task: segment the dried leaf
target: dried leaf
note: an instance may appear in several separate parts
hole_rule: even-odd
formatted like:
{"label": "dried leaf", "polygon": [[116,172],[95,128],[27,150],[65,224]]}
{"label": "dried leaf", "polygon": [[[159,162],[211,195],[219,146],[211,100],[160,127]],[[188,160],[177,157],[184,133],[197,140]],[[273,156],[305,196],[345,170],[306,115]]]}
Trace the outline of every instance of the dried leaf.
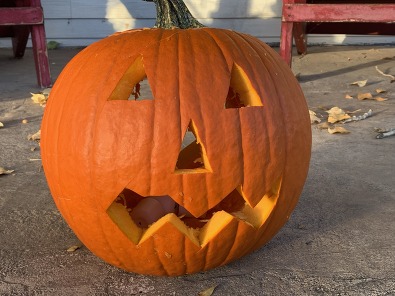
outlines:
{"label": "dried leaf", "polygon": [[359,100],[372,99],[373,97],[371,93],[360,93],[357,95],[358,99]]}
{"label": "dried leaf", "polygon": [[0,124],[0,128],[4,127],[4,125],[1,121]]}
{"label": "dried leaf", "polygon": [[37,141],[39,141],[41,136],[41,130],[39,130],[39,131],[32,135],[30,135],[28,136],[28,140]]}
{"label": "dried leaf", "polygon": [[0,167],[0,175],[6,175],[10,174],[14,172],[14,170],[8,170],[2,167]]}
{"label": "dried leaf", "polygon": [[328,122],[324,122],[317,125],[317,127],[318,129],[325,130],[329,128],[330,126]]}
{"label": "dried leaf", "polygon": [[67,252],[74,252],[82,247],[81,245],[74,245],[70,247],[67,249]]}
{"label": "dried leaf", "polygon": [[310,116],[311,124],[316,123],[320,123],[321,121],[322,120],[317,117],[315,112],[310,110],[309,111]]}
{"label": "dried leaf", "polygon": [[353,99],[353,97],[352,96],[347,94],[345,97],[345,99]]}
{"label": "dried leaf", "polygon": [[214,286],[209,288],[199,293],[199,296],[211,296],[213,293],[215,289],[218,285],[216,285]]}
{"label": "dried leaf", "polygon": [[46,104],[47,100],[47,96],[46,96],[42,93],[31,93],[32,97],[30,98],[32,99],[34,103],[39,104],[41,105],[39,106],[42,106]]}
{"label": "dried leaf", "polygon": [[387,91],[379,88],[377,90],[376,88],[376,93],[384,93]]}
{"label": "dried leaf", "polygon": [[363,80],[359,81],[356,81],[350,84],[353,85],[358,85],[359,87],[363,87],[367,84],[368,80]]}
{"label": "dried leaf", "polygon": [[377,101],[386,101],[389,99],[381,97],[380,96],[378,97],[373,98]]}
{"label": "dried leaf", "polygon": [[331,134],[332,134],[338,133],[345,134],[351,133],[343,127],[342,127],[336,126],[338,127],[328,128],[328,132]]}
{"label": "dried leaf", "polygon": [[350,118],[350,116],[343,110],[338,107],[333,107],[329,111],[325,111],[329,114],[328,118],[328,122],[333,123],[344,120]]}

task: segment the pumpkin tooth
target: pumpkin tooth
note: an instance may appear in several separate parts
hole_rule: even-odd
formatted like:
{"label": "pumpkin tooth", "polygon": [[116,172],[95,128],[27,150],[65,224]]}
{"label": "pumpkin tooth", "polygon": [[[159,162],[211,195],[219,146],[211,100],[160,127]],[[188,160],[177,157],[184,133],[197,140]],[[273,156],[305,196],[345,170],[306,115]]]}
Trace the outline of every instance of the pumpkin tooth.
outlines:
{"label": "pumpkin tooth", "polygon": [[116,202],[113,202],[107,210],[107,213],[113,221],[119,228],[128,238],[131,241],[135,244],[139,242],[143,232],[143,229],[137,226],[131,218],[131,217],[126,206]]}
{"label": "pumpkin tooth", "polygon": [[168,223],[172,224],[172,225],[187,237],[195,244],[200,247],[200,244],[198,238],[199,230],[188,227],[185,223],[183,223],[181,219],[174,214],[170,213],[161,218],[157,221],[148,227],[148,228],[143,234],[138,244],[141,244],[149,238],[155,235],[155,233],[159,232],[161,228],[165,226]]}

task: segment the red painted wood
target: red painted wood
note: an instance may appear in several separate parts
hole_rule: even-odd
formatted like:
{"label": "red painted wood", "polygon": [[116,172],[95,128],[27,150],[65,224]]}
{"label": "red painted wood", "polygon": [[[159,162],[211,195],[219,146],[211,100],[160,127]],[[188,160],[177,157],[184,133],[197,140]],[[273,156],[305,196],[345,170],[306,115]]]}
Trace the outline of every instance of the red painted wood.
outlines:
{"label": "red painted wood", "polygon": [[40,0],[0,0],[0,37],[3,36],[12,37],[14,56],[19,58],[23,56],[30,31],[32,36],[33,53],[36,67],[36,71],[38,84],[42,87],[49,87],[51,84],[50,70],[47,50],[44,23],[44,18]]}
{"label": "red painted wood", "polygon": [[306,34],[305,25],[304,23],[294,23],[293,36],[294,36],[295,44],[299,55],[300,54],[306,54],[307,50],[307,38]]}
{"label": "red painted wood", "polygon": [[[41,25],[36,25],[31,27],[32,41],[33,47],[33,51],[36,67],[36,71],[38,84],[42,87],[49,87],[51,84],[50,70],[49,63],[46,41],[45,29],[44,24],[39,24]],[[40,7],[41,9],[41,4],[40,0],[31,0],[31,6],[36,7]]]}
{"label": "red painted wood", "polygon": [[371,35],[395,35],[395,23],[348,23],[340,22],[342,23],[333,22],[323,23],[307,23],[306,30],[306,34],[348,34]]}
{"label": "red painted wood", "polygon": [[288,22],[384,22],[388,23],[395,22],[395,4],[283,4],[283,13],[282,20]]}
{"label": "red painted wood", "polygon": [[51,85],[50,72],[48,57],[48,54],[46,44],[45,32],[44,25],[37,25],[32,27],[31,31],[32,35],[33,52],[36,66],[37,80],[39,85],[43,87],[47,87]]}
{"label": "red painted wood", "polygon": [[14,57],[18,58],[22,58],[24,55],[25,50],[30,32],[29,27],[27,26],[14,26],[13,29],[12,43],[13,47]]}
{"label": "red painted wood", "polygon": [[291,66],[292,58],[292,36],[293,28],[294,24],[291,22],[283,22],[281,27],[281,31],[280,50],[279,54],[288,65]]}
{"label": "red painted wood", "polygon": [[[347,25],[366,23],[371,23],[372,26],[379,24],[385,24],[389,34],[395,35],[395,30],[392,30],[390,26],[395,24],[395,5],[394,0],[350,0],[346,1],[334,0],[307,0],[308,5],[305,0],[283,0],[282,23],[280,49],[280,56],[291,66],[292,54],[292,34],[295,38],[295,43],[299,53],[306,53],[307,48],[306,43],[306,30],[302,23],[324,23],[328,22],[333,24],[323,24],[326,25],[337,25],[338,30],[344,30],[345,26],[340,24],[340,22],[347,22]],[[385,31],[381,30],[374,33],[379,34]],[[357,32],[362,33],[360,25]],[[311,29],[313,24],[309,24]]]}
{"label": "red painted wood", "polygon": [[27,7],[29,8],[21,7],[14,7],[10,8],[9,7],[5,8],[0,8],[0,25],[23,25],[42,24],[44,20],[43,15],[43,10],[39,7]]}

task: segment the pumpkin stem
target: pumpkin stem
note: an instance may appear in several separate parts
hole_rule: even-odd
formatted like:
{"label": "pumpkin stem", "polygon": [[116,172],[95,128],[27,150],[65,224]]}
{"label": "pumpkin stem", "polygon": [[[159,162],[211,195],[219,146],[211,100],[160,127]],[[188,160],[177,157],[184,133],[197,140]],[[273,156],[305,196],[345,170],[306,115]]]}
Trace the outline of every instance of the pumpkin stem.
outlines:
{"label": "pumpkin stem", "polygon": [[158,28],[170,29],[177,28],[183,29],[198,28],[205,27],[194,18],[185,4],[182,0],[142,0],[148,2],[154,2],[156,7],[157,16],[155,26],[153,27]]}

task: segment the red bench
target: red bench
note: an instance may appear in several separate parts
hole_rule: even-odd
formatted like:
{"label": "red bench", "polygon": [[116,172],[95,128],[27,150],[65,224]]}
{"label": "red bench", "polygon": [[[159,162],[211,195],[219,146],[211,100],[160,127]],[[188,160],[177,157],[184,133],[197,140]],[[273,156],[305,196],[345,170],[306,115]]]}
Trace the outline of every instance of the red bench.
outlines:
{"label": "red bench", "polygon": [[38,84],[42,87],[47,87],[51,85],[50,73],[44,25],[44,15],[40,0],[0,0],[0,37],[11,37],[13,49],[14,57],[19,58],[23,57],[30,32],[31,36],[34,57],[35,61],[37,78]]}
{"label": "red bench", "polygon": [[[370,33],[395,35],[395,4],[393,0],[370,1],[354,0],[343,1],[337,0],[313,0],[309,1],[303,0],[283,0],[281,35],[280,48],[280,56],[291,66],[292,54],[292,42],[294,37],[298,53],[306,53],[307,49],[306,40],[306,33],[347,33],[368,34]],[[366,23],[375,24],[375,26],[350,26],[349,23]],[[322,26],[309,27],[309,23],[332,23]],[[371,28],[378,28],[373,30]]]}

